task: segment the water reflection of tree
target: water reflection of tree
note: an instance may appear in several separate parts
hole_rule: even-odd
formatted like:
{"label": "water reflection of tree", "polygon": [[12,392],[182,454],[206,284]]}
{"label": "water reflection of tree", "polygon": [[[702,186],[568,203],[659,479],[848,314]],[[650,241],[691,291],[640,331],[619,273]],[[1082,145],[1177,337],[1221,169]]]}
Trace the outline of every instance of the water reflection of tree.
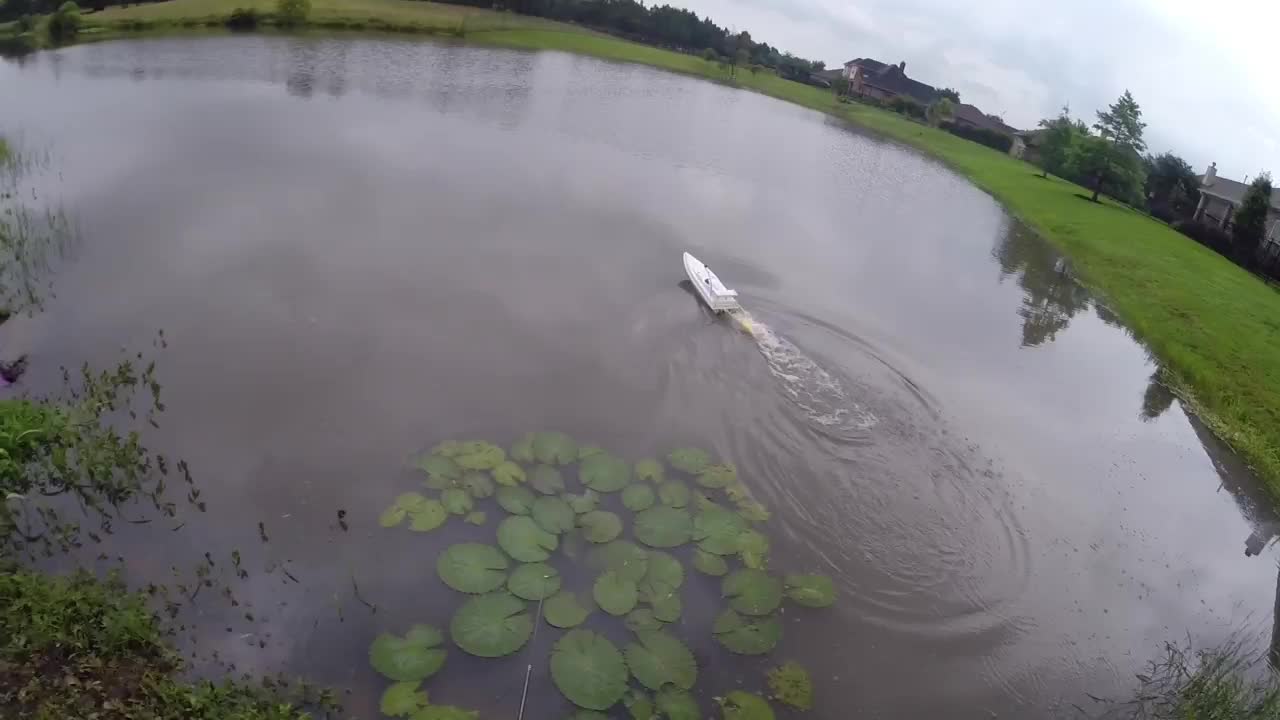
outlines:
{"label": "water reflection of tree", "polygon": [[18,151],[0,140],[0,316],[38,309],[51,291],[50,279],[55,261],[63,257],[70,249],[75,236],[74,229],[61,207],[45,204],[32,178],[48,166],[46,157]]}
{"label": "water reflection of tree", "polygon": [[1177,396],[1172,391],[1164,382],[1158,369],[1149,378],[1147,387],[1144,393],[1140,418],[1146,423],[1154,420],[1170,409]]}
{"label": "water reflection of tree", "polygon": [[1073,316],[1090,305],[1090,295],[1072,276],[1064,259],[1050,248],[1043,240],[1020,228],[1009,228],[992,253],[1001,266],[1001,278],[1016,275],[1018,284],[1025,292],[1023,304],[1018,313],[1023,319],[1022,347],[1035,347],[1054,339],[1059,332],[1066,328]]}

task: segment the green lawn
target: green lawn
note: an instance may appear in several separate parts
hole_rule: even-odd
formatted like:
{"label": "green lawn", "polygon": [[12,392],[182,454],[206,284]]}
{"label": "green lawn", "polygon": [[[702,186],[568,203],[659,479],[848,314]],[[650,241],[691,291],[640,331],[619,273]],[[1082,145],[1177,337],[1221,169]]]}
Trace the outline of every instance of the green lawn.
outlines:
{"label": "green lawn", "polygon": [[[1278,501],[1280,492],[1280,295],[1261,281],[1154,219],[1111,204],[1091,204],[1076,197],[1083,189],[1059,179],[1037,179],[1033,167],[973,143],[871,107],[836,103],[830,92],[781,79],[772,74],[741,71],[733,81],[721,67],[700,58],[641,45],[539,19],[413,0],[313,0],[313,20],[323,23],[337,18],[381,22],[379,26],[461,33],[474,42],[529,49],[553,49],[642,64],[727,82],[840,117],[931,154],[965,175],[1067,253],[1084,279],[1152,350],[1172,376],[1175,386],[1213,429],[1255,467]],[[271,0],[173,0],[90,15],[90,23],[111,25],[130,20],[178,21],[228,15],[233,7],[250,5],[269,11]]]}

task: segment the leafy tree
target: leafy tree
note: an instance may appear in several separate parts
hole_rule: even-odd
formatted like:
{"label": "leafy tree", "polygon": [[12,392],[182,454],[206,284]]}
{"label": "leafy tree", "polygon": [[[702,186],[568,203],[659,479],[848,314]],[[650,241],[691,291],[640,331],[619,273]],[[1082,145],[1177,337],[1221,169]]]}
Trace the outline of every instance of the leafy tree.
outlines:
{"label": "leafy tree", "polygon": [[954,104],[958,104],[961,102],[959,93],[954,88],[946,88],[938,89],[937,93],[939,97],[949,99]]}
{"label": "leafy tree", "polygon": [[35,29],[35,18],[29,14],[21,15],[14,25],[18,34],[29,32]]}
{"label": "leafy tree", "polygon": [[705,48],[701,54],[701,57],[706,61],[711,62],[715,62],[718,58],[718,53],[714,49],[710,48]]}
{"label": "leafy tree", "polygon": [[850,85],[849,79],[843,76],[837,76],[832,82],[832,86],[838,97],[839,96],[848,96]]}
{"label": "leafy tree", "polygon": [[1247,265],[1255,253],[1263,237],[1273,189],[1270,174],[1265,172],[1254,179],[1246,191],[1239,208],[1232,221],[1232,239],[1239,259]]}
{"label": "leafy tree", "polygon": [[1152,203],[1165,204],[1178,199],[1183,199],[1193,203],[1198,201],[1200,181],[1197,174],[1185,160],[1169,151],[1157,156],[1147,156],[1144,160],[1147,177],[1145,190]]}
{"label": "leafy tree", "polygon": [[304,24],[311,10],[310,0],[277,0],[276,7],[276,19],[278,24],[284,27],[296,27]]}
{"label": "leafy tree", "polygon": [[1047,178],[1049,171],[1061,176],[1066,174],[1067,162],[1072,147],[1081,139],[1088,135],[1088,129],[1082,121],[1074,120],[1070,117],[1069,107],[1064,106],[1057,118],[1040,120],[1039,126],[1045,129],[1041,150],[1041,157],[1043,176]]}
{"label": "leafy tree", "polygon": [[1095,127],[1102,137],[1112,141],[1121,146],[1139,154],[1145,151],[1146,145],[1142,135],[1147,124],[1141,121],[1142,111],[1127,89],[1116,102],[1109,106],[1108,111],[1098,111]]}
{"label": "leafy tree", "polygon": [[1132,202],[1142,187],[1142,171],[1140,159],[1127,148],[1103,137],[1088,135],[1080,138],[1071,145],[1067,159],[1067,167],[1069,172],[1088,186],[1093,192],[1092,201],[1097,202],[1102,191],[1122,201]]}
{"label": "leafy tree", "polygon": [[749,64],[749,56],[748,51],[744,48],[740,48],[736,50],[732,59],[732,63],[731,76],[736,77],[736,69],[740,66],[744,66]]}
{"label": "leafy tree", "polygon": [[952,118],[954,110],[952,102],[948,97],[941,97],[929,105],[926,111],[926,116],[930,124],[936,127],[942,123]]}
{"label": "leafy tree", "polygon": [[72,40],[78,33],[81,23],[80,9],[76,3],[69,0],[59,7],[57,11],[50,16],[47,25],[47,30],[50,38],[55,44]]}

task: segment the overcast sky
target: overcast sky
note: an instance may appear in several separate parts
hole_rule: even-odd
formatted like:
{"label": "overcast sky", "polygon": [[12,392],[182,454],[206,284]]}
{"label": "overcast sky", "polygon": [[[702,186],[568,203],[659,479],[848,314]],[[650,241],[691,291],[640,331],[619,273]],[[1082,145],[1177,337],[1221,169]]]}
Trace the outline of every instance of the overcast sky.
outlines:
{"label": "overcast sky", "polygon": [[1217,161],[1220,174],[1240,180],[1266,169],[1280,177],[1280,96],[1274,79],[1276,38],[1280,31],[1280,3],[1273,0],[1092,0],[978,0],[970,3],[951,0],[660,0],[688,8],[734,30],[749,30],[754,38],[803,57],[825,60],[829,69],[856,57],[870,57],[886,62],[906,61],[908,75],[935,86],[957,88],[962,98],[1018,127],[1030,127],[1068,103],[1074,115],[1092,123],[1097,109],[1104,108],[1128,87],[1143,108],[1150,151],[1173,150],[1201,173],[1210,161]]}

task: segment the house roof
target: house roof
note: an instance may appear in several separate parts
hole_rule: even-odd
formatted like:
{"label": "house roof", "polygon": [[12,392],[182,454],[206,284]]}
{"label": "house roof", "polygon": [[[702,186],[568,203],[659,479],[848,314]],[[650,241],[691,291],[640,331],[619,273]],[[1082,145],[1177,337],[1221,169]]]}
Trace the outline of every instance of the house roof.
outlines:
{"label": "house roof", "polygon": [[863,84],[896,94],[908,96],[924,105],[931,104],[937,97],[937,90],[931,86],[908,77],[899,65],[888,65],[877,71],[869,73],[863,77]]}
{"label": "house roof", "polygon": [[963,120],[975,126],[1009,135],[1018,134],[1017,130],[997,118],[988,115],[972,104],[958,103],[953,106],[952,117],[957,120]]}
{"label": "house roof", "polygon": [[870,58],[856,58],[845,63],[845,67],[857,65],[864,68],[870,72],[877,72],[887,67],[887,64]]}
{"label": "house roof", "polygon": [[835,69],[824,70],[812,74],[814,75],[830,81],[842,76],[844,71],[840,68],[833,68]]}
{"label": "house roof", "polygon": [[[1205,185],[1205,176],[1201,174],[1198,178],[1201,184],[1200,192],[1225,200],[1237,206],[1241,204],[1249,185],[1244,183],[1219,176],[1215,177],[1211,185]],[[1272,190],[1270,206],[1280,212],[1280,187]]]}

